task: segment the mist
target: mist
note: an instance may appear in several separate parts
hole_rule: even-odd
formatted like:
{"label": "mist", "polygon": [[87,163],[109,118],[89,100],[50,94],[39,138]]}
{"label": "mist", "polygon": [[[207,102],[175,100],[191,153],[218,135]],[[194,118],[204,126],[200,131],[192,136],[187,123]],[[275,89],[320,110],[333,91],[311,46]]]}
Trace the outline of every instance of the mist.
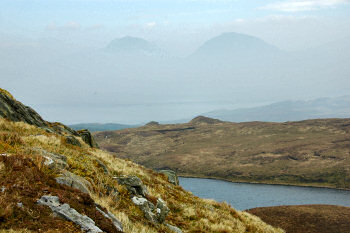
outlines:
{"label": "mist", "polygon": [[[111,25],[109,20],[101,16],[95,16],[95,20],[67,21],[73,16],[55,12],[55,22],[48,16],[39,15],[33,24],[25,29],[20,19],[9,19],[4,9],[0,13],[0,84],[2,88],[7,89],[20,101],[35,108],[46,120],[63,122],[67,124],[86,122],[109,122],[133,124],[144,123],[152,120],[161,121],[171,121],[190,118],[200,114],[218,109],[230,109],[252,107],[287,100],[300,100],[339,96],[350,93],[350,32],[345,29],[350,27],[350,21],[346,13],[350,10],[347,4],[338,7],[342,9],[333,16],[324,9],[315,9],[300,13],[277,13],[259,9],[264,15],[253,17],[230,17],[223,19],[217,17],[220,13],[202,11],[202,15],[185,16],[180,20],[171,15],[169,9],[163,9],[158,18],[146,17],[142,20],[126,20],[136,13],[128,13],[115,25]],[[215,15],[212,20],[203,21],[203,17],[209,14]],[[221,8],[225,6],[223,2],[219,0]],[[68,1],[78,5],[78,1]],[[79,18],[83,18],[84,14],[78,14]],[[168,17],[163,16],[167,11]],[[100,5],[106,4],[103,0]]]}

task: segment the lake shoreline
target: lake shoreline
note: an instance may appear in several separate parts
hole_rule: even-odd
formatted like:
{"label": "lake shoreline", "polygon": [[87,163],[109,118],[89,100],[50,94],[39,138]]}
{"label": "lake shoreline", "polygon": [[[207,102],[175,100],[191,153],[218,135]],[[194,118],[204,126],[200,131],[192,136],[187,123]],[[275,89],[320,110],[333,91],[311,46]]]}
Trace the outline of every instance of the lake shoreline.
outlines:
{"label": "lake shoreline", "polygon": [[225,181],[233,183],[252,184],[271,185],[287,186],[304,187],[321,188],[328,189],[339,190],[350,191],[350,187],[349,189],[345,188],[339,188],[328,186],[323,186],[314,184],[293,184],[283,183],[279,183],[259,182],[255,182],[251,181],[251,182],[246,181],[232,180],[218,177],[214,177],[198,175],[192,175],[180,173],[176,175],[180,176],[178,177],[189,178],[198,178],[209,179]]}

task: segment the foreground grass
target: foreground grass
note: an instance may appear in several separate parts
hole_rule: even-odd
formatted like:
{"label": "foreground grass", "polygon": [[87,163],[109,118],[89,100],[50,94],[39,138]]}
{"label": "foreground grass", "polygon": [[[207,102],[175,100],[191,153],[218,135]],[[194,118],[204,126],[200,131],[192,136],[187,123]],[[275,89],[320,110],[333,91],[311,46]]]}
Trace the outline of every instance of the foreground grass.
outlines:
{"label": "foreground grass", "polygon": [[186,124],[145,126],[133,129],[128,129],[95,133],[95,138],[101,147],[123,158],[127,158],[145,166],[156,169],[170,168],[185,176],[218,178],[231,181],[315,186],[350,189],[350,119],[320,119],[296,122],[276,123],[258,122],[236,123],[212,121],[208,120],[190,122]]}
{"label": "foreground grass", "polygon": [[[49,152],[66,156],[70,171],[87,179],[92,185],[91,196],[94,202],[101,204],[114,214],[123,224],[125,232],[138,232],[142,233],[161,232],[168,232],[165,226],[152,224],[145,219],[142,212],[130,201],[129,194],[123,186],[118,185],[112,176],[129,175],[138,175],[149,190],[149,200],[155,200],[158,196],[165,200],[171,211],[166,220],[170,224],[178,226],[185,232],[219,232],[223,233],[240,232],[267,232],[283,232],[283,230],[270,226],[251,214],[235,210],[226,203],[219,203],[212,200],[203,200],[184,190],[179,186],[169,184],[165,176],[126,160],[120,159],[109,153],[89,147],[82,142],[83,147],[73,146],[65,143],[62,136],[49,133],[39,128],[23,123],[14,123],[0,118],[0,154],[6,154],[10,160],[5,159],[0,164],[0,173],[3,184],[14,195],[0,195],[0,228],[6,228],[0,232],[29,232],[25,226],[16,217],[16,213],[21,210],[16,207],[18,202],[23,201],[29,207],[23,215],[26,222],[36,223],[37,219],[49,219],[56,224],[46,224],[42,230],[35,229],[34,232],[55,232],[57,224],[66,225],[44,211],[40,212],[33,202],[41,192],[57,194],[62,196],[66,201],[79,208],[79,204],[73,201],[81,199],[84,195],[80,193],[68,194],[64,189],[60,191],[51,180],[59,175],[43,166],[44,159],[38,152],[38,148]],[[113,196],[107,195],[106,186],[115,187],[119,193],[117,201]],[[106,164],[109,170],[109,174],[105,174],[97,159]],[[23,190],[32,190],[24,193]],[[9,221],[18,221],[13,224]],[[16,166],[8,164],[17,164]]]}

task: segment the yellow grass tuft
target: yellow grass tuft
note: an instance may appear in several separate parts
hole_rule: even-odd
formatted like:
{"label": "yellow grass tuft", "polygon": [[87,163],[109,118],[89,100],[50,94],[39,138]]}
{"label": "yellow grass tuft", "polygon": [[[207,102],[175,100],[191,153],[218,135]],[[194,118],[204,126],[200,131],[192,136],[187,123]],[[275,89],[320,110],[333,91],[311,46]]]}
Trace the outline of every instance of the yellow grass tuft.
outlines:
{"label": "yellow grass tuft", "polygon": [[15,99],[12,95],[11,93],[4,89],[0,88],[0,93],[2,93],[6,95],[12,99],[15,100]]}

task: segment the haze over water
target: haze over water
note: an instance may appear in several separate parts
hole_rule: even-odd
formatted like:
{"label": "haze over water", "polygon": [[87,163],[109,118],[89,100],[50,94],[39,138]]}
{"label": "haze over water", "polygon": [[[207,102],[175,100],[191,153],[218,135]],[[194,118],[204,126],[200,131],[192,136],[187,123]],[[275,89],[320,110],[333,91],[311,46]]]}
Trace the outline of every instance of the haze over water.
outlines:
{"label": "haze over water", "polygon": [[90,122],[140,123],[152,120],[167,121],[193,117],[201,113],[215,110],[254,106],[288,100],[303,100],[344,95],[350,93],[350,50],[349,46],[350,30],[350,5],[348,0],[303,0],[233,1],[221,0],[213,1],[201,0],[157,1],[91,0],[87,1],[71,0],[52,0],[48,1],[32,0],[5,0],[0,2],[0,84],[27,104],[34,107],[45,119],[67,123]]}

